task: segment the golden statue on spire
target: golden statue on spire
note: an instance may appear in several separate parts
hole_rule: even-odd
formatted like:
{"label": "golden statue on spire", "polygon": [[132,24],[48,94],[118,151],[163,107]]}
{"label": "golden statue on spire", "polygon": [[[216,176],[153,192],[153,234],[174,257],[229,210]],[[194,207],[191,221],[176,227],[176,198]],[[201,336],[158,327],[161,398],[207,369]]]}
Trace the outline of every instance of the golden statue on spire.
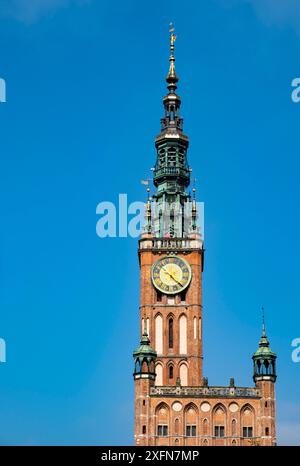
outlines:
{"label": "golden statue on spire", "polygon": [[[175,47],[174,44],[176,39],[175,30],[173,23],[171,22],[169,26],[170,40],[170,59],[169,57],[170,64],[169,71],[166,79],[169,84],[171,84],[171,87],[173,91],[176,89],[176,85],[174,88],[174,86],[178,80],[178,78],[175,71],[175,60],[174,51]],[[171,90],[170,87],[169,90]]]}
{"label": "golden statue on spire", "polygon": [[169,30],[170,34],[170,45],[173,47],[177,37],[174,32],[175,32],[175,28],[172,22],[171,22],[169,26],[170,26]]}

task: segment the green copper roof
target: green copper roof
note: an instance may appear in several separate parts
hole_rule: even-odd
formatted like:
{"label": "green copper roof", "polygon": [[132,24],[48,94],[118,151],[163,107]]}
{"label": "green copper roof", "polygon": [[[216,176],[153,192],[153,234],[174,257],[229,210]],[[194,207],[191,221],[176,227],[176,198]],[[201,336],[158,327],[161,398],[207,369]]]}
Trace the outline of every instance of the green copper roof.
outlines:
{"label": "green copper roof", "polygon": [[259,343],[259,347],[255,353],[253,354],[253,358],[257,359],[264,358],[262,359],[272,358],[276,358],[276,353],[273,352],[270,347],[270,344],[267,337],[265,328],[265,324],[263,322],[262,335]]}
{"label": "green copper roof", "polygon": [[157,356],[157,354],[155,350],[151,348],[150,343],[150,341],[148,335],[146,331],[144,331],[144,332],[141,339],[140,346],[135,350],[133,354],[134,358],[141,358],[145,357],[151,359],[149,358],[154,358],[154,360]]}

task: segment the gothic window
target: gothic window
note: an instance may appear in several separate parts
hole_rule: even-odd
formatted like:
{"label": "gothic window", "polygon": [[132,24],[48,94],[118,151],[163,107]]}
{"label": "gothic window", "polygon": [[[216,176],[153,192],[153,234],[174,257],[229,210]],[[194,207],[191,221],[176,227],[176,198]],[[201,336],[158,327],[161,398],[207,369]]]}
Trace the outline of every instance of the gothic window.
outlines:
{"label": "gothic window", "polygon": [[142,433],[145,434],[146,434],[146,427],[144,424],[142,428]]}
{"label": "gothic window", "polygon": [[253,428],[251,427],[243,427],[243,437],[249,438],[253,437]]}
{"label": "gothic window", "polygon": [[169,348],[173,348],[173,318],[170,318],[169,321]]}
{"label": "gothic window", "polygon": [[187,354],[187,319],[186,315],[182,314],[179,319],[179,353],[182,354]]}
{"label": "gothic window", "polygon": [[191,437],[195,437],[196,435],[196,425],[187,425],[186,428],[186,436]]}
{"label": "gothic window", "polygon": [[146,359],[144,359],[142,363],[142,366],[141,371],[144,373],[148,372],[148,363]]}
{"label": "gothic window", "polygon": [[158,386],[162,386],[163,384],[163,368],[161,364],[159,362],[156,366],[156,372],[155,385]]}
{"label": "gothic window", "polygon": [[163,352],[163,320],[161,315],[157,315],[155,318],[155,348],[158,354],[162,354]]}
{"label": "gothic window", "polygon": [[190,403],[186,408],[184,414],[185,430],[186,436],[191,437],[195,437],[196,435],[196,422],[198,415],[198,410],[197,408],[194,404]]}
{"label": "gothic window", "polygon": [[136,360],[135,367],[135,372],[138,373],[141,371],[140,362],[139,360]]}
{"label": "gothic window", "polygon": [[175,420],[175,434],[177,434],[178,436],[179,432],[179,420],[177,417]]}
{"label": "gothic window", "polygon": [[215,426],[214,431],[214,435],[219,438],[224,437],[225,433],[225,427],[223,426]]}
{"label": "gothic window", "polygon": [[265,435],[268,436],[269,436],[269,429],[267,426],[265,429]]}
{"label": "gothic window", "polygon": [[174,375],[174,369],[173,365],[170,365],[169,368],[169,379],[173,379]]}
{"label": "gothic window", "polygon": [[221,404],[217,404],[213,412],[214,431],[214,435],[217,437],[224,437],[225,433],[226,417],[226,412],[225,407]]}
{"label": "gothic window", "polygon": [[[242,408],[241,413],[241,425],[242,429],[243,437],[253,436],[253,429],[252,427],[250,428],[249,426],[253,426],[255,421],[253,408],[249,405],[246,405]],[[250,434],[251,431],[251,436]]]}
{"label": "gothic window", "polygon": [[208,421],[209,420],[205,419],[203,421],[203,435],[208,435]]}
{"label": "gothic window", "polygon": [[236,436],[236,431],[237,423],[235,419],[233,419],[232,422],[232,435],[235,436]]}
{"label": "gothic window", "polygon": [[168,435],[169,415],[169,408],[167,404],[165,403],[161,403],[157,408],[155,412],[155,413],[157,417],[157,435],[160,436],[166,436]]}
{"label": "gothic window", "polygon": [[180,366],[179,370],[179,374],[182,387],[183,386],[187,386],[188,384],[188,372],[187,365],[184,363],[183,362]]}

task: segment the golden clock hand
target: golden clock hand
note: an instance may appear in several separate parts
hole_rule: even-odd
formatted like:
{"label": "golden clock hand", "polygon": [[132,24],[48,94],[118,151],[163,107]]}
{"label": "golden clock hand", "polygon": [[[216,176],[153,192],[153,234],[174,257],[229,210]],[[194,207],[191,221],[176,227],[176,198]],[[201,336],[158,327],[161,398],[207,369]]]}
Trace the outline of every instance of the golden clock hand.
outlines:
{"label": "golden clock hand", "polygon": [[169,272],[165,269],[163,268],[162,270],[166,273],[177,283],[181,286],[183,286],[181,282],[180,282]]}

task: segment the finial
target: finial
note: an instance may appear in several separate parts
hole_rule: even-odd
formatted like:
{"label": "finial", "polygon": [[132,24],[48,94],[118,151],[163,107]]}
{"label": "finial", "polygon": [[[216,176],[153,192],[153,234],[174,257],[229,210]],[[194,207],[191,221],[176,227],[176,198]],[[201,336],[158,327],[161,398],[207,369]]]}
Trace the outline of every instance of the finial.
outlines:
{"label": "finial", "polygon": [[171,22],[169,26],[170,26],[169,30],[170,34],[170,48],[171,54],[174,50],[174,44],[176,40],[177,37],[174,32],[175,32],[175,28],[173,23]]}
{"label": "finial", "polygon": [[266,334],[265,321],[265,310],[263,306],[262,305],[261,311],[262,309],[262,334],[265,338]]}
{"label": "finial", "polygon": [[175,44],[174,46],[177,37],[174,32],[175,30],[173,23],[170,23],[169,34],[170,32],[170,59],[169,57],[170,64],[169,71],[166,80],[169,83],[168,88],[172,94],[176,89],[176,83],[178,82],[178,78],[175,71],[175,58],[174,54]]}

